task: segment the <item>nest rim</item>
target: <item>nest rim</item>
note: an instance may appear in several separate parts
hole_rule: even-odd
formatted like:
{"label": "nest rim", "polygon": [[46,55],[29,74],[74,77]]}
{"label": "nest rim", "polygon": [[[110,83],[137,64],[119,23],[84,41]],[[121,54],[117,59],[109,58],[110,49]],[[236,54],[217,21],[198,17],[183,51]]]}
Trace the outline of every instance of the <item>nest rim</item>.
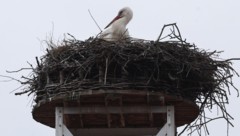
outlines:
{"label": "nest rim", "polygon": [[[32,113],[34,120],[50,127],[55,127],[55,107],[74,107],[78,108],[85,107],[104,106],[109,107],[106,106],[104,101],[97,104],[97,102],[89,102],[90,100],[99,99],[103,97],[105,98],[110,95],[120,96],[124,99],[126,97],[125,102],[122,106],[118,105],[108,105],[116,107],[133,106],[137,106],[141,105],[146,106],[156,106],[156,104],[159,106],[175,106],[175,111],[176,127],[181,126],[190,123],[196,119],[200,111],[198,106],[193,102],[189,100],[183,98],[179,96],[170,95],[159,92],[154,92],[146,90],[93,90],[95,91],[89,90],[84,91],[74,95],[68,94],[62,94],[57,97],[39,102],[33,109]],[[145,121],[145,125],[138,124],[134,124],[136,128],[146,128],[163,127],[158,125],[153,126],[149,125],[149,121]],[[109,128],[105,125],[94,127],[94,122],[93,126],[89,126],[86,128]],[[147,97],[154,98],[155,100],[148,104],[146,101]],[[133,115],[137,118],[142,114],[137,113]],[[163,118],[162,120],[158,120],[155,122],[160,122],[164,123],[165,121]],[[135,102],[129,102],[129,98],[134,100],[136,98]],[[76,104],[76,102],[85,103],[85,104]],[[132,128],[131,124],[130,126],[126,126],[126,128]],[[164,105],[162,102],[162,98],[164,98]],[[84,99],[85,96],[88,99]],[[96,116],[98,115],[100,114],[96,114]],[[87,105],[86,103],[87,100]],[[146,113],[141,113],[144,114]]]}

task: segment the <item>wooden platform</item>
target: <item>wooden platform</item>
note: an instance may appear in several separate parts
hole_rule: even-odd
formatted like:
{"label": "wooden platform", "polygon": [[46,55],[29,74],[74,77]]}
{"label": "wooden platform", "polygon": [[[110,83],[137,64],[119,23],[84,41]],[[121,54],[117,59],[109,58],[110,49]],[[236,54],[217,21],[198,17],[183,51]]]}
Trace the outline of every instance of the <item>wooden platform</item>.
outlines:
{"label": "wooden platform", "polygon": [[84,130],[89,128],[96,129],[106,129],[110,128],[114,129],[125,128],[148,128],[149,130],[152,128],[161,128],[166,122],[166,113],[160,113],[157,107],[166,106],[175,106],[175,116],[176,126],[180,126],[191,122],[195,120],[199,113],[199,109],[197,105],[193,102],[183,99],[179,97],[167,95],[159,92],[153,92],[142,90],[85,90],[87,91],[76,92],[72,92],[68,94],[64,93],[46,101],[40,101],[34,108],[32,112],[33,118],[37,121],[43,124],[51,127],[55,127],[55,107],[74,107],[75,110],[77,106],[79,114],[66,114],[64,117],[64,122],[68,128],[73,130],[76,128]]}

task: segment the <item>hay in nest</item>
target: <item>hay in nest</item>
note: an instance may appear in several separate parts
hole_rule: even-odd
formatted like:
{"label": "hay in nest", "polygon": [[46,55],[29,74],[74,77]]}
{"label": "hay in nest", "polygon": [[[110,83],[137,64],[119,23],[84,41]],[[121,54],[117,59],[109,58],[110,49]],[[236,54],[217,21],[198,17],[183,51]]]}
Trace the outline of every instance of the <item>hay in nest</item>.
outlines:
{"label": "hay in nest", "polygon": [[232,118],[227,112],[225,108],[225,103],[229,103],[227,94],[230,86],[234,87],[231,78],[236,72],[231,66],[231,59],[227,60],[223,60],[219,59],[219,52],[215,51],[211,52],[199,48],[182,40],[181,37],[174,35],[179,41],[167,41],[163,42],[157,41],[133,41],[127,40],[116,42],[108,42],[98,39],[91,38],[85,41],[80,41],[73,38],[66,39],[58,46],[47,49],[47,53],[41,57],[40,61],[37,59],[38,66],[33,69],[33,74],[32,78],[28,78],[26,82],[21,82],[29,86],[24,91],[16,94],[21,94],[25,93],[34,94],[36,103],[42,100],[55,97],[63,93],[76,92],[84,90],[113,89],[128,89],[158,91],[168,94],[180,96],[183,98],[191,100],[199,105],[201,112],[197,121],[190,125],[189,128],[197,130],[203,126],[208,122],[205,117],[204,108],[216,105],[223,111],[223,116],[229,124]]}

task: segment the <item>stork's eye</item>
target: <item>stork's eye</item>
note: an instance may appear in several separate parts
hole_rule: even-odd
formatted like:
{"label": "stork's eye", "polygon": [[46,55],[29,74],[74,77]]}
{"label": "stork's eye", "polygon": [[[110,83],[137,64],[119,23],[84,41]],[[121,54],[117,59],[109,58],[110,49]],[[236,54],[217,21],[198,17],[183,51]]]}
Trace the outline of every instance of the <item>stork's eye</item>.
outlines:
{"label": "stork's eye", "polygon": [[122,15],[123,11],[121,11],[123,10],[119,11],[119,15]]}

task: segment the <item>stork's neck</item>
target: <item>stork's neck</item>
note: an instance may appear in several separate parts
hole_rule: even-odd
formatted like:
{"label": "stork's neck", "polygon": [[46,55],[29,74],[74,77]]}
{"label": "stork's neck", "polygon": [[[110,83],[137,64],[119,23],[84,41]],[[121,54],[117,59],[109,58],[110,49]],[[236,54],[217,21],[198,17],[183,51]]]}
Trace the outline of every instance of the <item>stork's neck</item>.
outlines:
{"label": "stork's neck", "polygon": [[112,24],[112,28],[116,30],[116,29],[120,29],[124,31],[125,31],[126,27],[126,26],[129,22],[131,20],[126,19],[128,18],[122,17],[124,18],[121,18],[117,20]]}

